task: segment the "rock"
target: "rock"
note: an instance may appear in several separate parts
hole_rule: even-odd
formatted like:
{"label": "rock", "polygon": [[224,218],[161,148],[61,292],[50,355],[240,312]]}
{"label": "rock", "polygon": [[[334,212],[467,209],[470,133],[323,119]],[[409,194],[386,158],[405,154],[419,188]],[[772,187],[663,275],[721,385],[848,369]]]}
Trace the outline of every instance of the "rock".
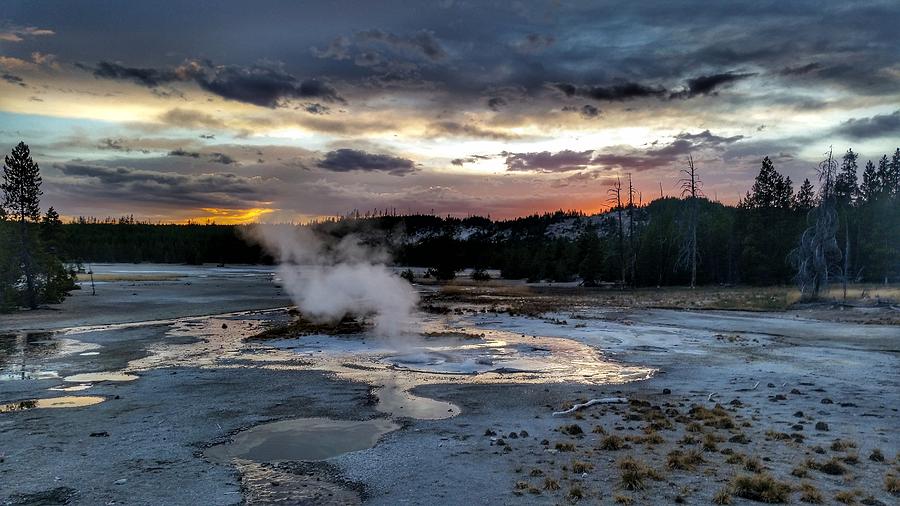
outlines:
{"label": "rock", "polygon": [[829,398],[824,398],[821,400],[821,404],[833,404],[833,401]]}
{"label": "rock", "polygon": [[529,436],[529,434],[527,431],[523,430],[522,429],[519,433],[519,436],[523,438],[525,438]]}
{"label": "rock", "polygon": [[499,446],[503,446],[507,445],[507,444],[504,439],[501,438],[497,440],[495,444]]}
{"label": "rock", "polygon": [[815,428],[816,430],[821,431],[829,431],[829,425],[825,422],[820,421],[816,423]]}
{"label": "rock", "polygon": [[774,388],[775,386],[775,384],[773,383],[768,383],[767,386],[767,388]]}
{"label": "rock", "polygon": [[223,329],[227,329],[228,327],[229,326],[225,323],[223,323],[221,327]]}
{"label": "rock", "polygon": [[804,415],[805,414],[801,411],[796,411],[793,416],[795,417],[802,418]]}
{"label": "rock", "polygon": [[668,395],[671,394],[671,390],[668,388],[664,388],[662,392],[664,395]]}
{"label": "rock", "polygon": [[484,433],[484,436],[496,436],[496,432],[491,429],[486,429]]}
{"label": "rock", "polygon": [[802,431],[804,428],[805,427],[801,424],[796,424],[792,426],[792,430],[797,431]]}
{"label": "rock", "polygon": [[126,482],[127,484],[127,479],[123,478],[115,481],[114,482],[115,485],[124,485]]}
{"label": "rock", "polygon": [[548,441],[550,440],[544,439],[539,443],[544,446],[549,446],[550,442]]}
{"label": "rock", "polygon": [[102,432],[93,432],[88,435],[91,437],[109,437],[109,433],[105,431],[100,431]]}
{"label": "rock", "polygon": [[510,432],[507,437],[510,439],[516,439],[518,438],[518,434],[515,432]]}

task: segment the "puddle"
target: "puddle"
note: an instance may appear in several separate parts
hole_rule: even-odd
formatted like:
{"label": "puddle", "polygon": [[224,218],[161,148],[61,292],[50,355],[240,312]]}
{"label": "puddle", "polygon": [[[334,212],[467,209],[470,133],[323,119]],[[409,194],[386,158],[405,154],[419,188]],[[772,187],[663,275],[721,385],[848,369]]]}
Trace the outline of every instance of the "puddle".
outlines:
{"label": "puddle", "polygon": [[436,420],[449,418],[459,414],[460,410],[457,406],[451,403],[413,395],[402,386],[395,383],[389,383],[376,389],[374,393],[378,396],[377,410],[395,417],[408,417],[423,420]]}
{"label": "puddle", "polygon": [[98,373],[86,373],[73,375],[65,377],[63,381],[70,382],[100,382],[104,381],[117,382],[126,382],[135,380],[139,378],[138,376],[124,373],[114,372],[100,372]]}
{"label": "puddle", "polygon": [[88,406],[100,403],[106,400],[104,397],[94,396],[67,396],[65,397],[60,397],[28,400],[0,405],[0,413],[4,413],[29,410],[32,409],[55,408],[67,408]]}
{"label": "puddle", "polygon": [[47,367],[47,361],[63,356],[83,352],[100,346],[83,342],[73,339],[61,337],[55,332],[26,332],[13,334],[0,334],[0,381],[7,380],[45,379],[59,378],[57,372],[52,367]]}
{"label": "puddle", "polygon": [[232,442],[212,447],[204,453],[214,461],[227,462],[234,458],[260,462],[297,461],[315,461],[328,459],[346,453],[373,447],[381,436],[400,427],[388,419],[376,419],[363,421],[342,421],[323,418],[300,418],[259,425],[235,435]]}
{"label": "puddle", "polygon": [[91,388],[93,384],[88,383],[84,384],[81,384],[63,387],[63,386],[52,387],[48,390],[54,391],[73,392],[78,391],[82,391]]}

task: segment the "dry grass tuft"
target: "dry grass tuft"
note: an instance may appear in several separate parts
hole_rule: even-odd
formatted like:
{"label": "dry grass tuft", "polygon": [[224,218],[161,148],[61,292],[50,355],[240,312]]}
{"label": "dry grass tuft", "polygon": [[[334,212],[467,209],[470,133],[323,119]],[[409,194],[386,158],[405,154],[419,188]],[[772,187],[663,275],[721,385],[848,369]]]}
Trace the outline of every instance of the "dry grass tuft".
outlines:
{"label": "dry grass tuft", "polygon": [[557,480],[548,477],[544,480],[544,484],[543,486],[544,490],[555,491],[560,489],[560,486]]}
{"label": "dry grass tuft", "polygon": [[581,487],[577,485],[573,485],[568,492],[567,497],[570,501],[577,501],[583,499],[585,496],[585,492]]}
{"label": "dry grass tuft", "polygon": [[755,473],[760,473],[765,469],[760,461],[760,460],[755,457],[749,457],[744,463],[744,470]]}
{"label": "dry grass tuft", "polygon": [[886,491],[892,494],[900,494],[900,479],[895,474],[888,472],[884,479],[884,487]]}
{"label": "dry grass tuft", "polygon": [[672,450],[667,456],[667,467],[671,469],[684,470],[693,470],[698,465],[705,462],[701,453],[695,450],[690,450],[686,452],[683,452],[679,450]]}
{"label": "dry grass tuft", "polygon": [[768,503],[784,503],[788,501],[790,497],[791,489],[790,485],[776,479],[770,475],[765,473],[760,474],[746,475],[738,475],[732,480],[731,485],[734,495],[751,500]]}
{"label": "dry grass tuft", "polygon": [[873,449],[869,456],[869,460],[877,462],[884,462],[885,460],[884,454],[878,449]]}
{"label": "dry grass tuft", "polygon": [[704,451],[711,452],[717,451],[718,447],[717,448],[718,439],[713,433],[708,433],[704,435],[703,441],[703,445],[702,447]]}
{"label": "dry grass tuft", "polygon": [[800,498],[801,501],[813,504],[820,504],[824,502],[824,495],[810,482],[802,482],[799,489],[801,495]]}
{"label": "dry grass tuft", "polygon": [[663,479],[660,474],[642,462],[631,456],[627,456],[618,462],[618,466],[621,472],[620,483],[621,487],[628,490],[642,490],[644,487],[644,480],[648,478],[656,480]]}
{"label": "dry grass tuft", "polygon": [[856,448],[857,446],[855,442],[848,440],[837,439],[832,442],[830,447],[832,451],[844,451],[851,448]]}
{"label": "dry grass tuft", "polygon": [[575,445],[571,443],[556,443],[555,445],[555,449],[561,452],[571,452],[575,451]]}
{"label": "dry grass tuft", "polygon": [[714,504],[721,505],[727,505],[731,504],[731,495],[729,491],[728,487],[723,487],[713,496],[712,501]]}
{"label": "dry grass tuft", "polygon": [[603,437],[600,442],[598,448],[604,450],[614,451],[622,449],[625,445],[624,440],[620,437],[616,435],[610,435]]}
{"label": "dry grass tuft", "polygon": [[632,497],[619,494],[615,494],[613,498],[614,503],[619,504],[625,505],[627,506],[633,504],[634,501]]}
{"label": "dry grass tuft", "polygon": [[841,491],[835,494],[834,498],[838,502],[845,504],[855,504],[856,500],[857,492],[852,490],[847,491]]}
{"label": "dry grass tuft", "polygon": [[560,426],[559,430],[561,433],[573,436],[578,436],[584,434],[582,428],[577,424],[572,424],[568,425]]}
{"label": "dry grass tuft", "polygon": [[817,462],[809,458],[805,463],[807,468],[819,471],[831,475],[842,475],[846,473],[846,469],[837,458],[834,458],[822,463]]}
{"label": "dry grass tuft", "polygon": [[572,472],[580,474],[592,471],[594,469],[594,465],[588,462],[584,462],[575,460],[572,464]]}

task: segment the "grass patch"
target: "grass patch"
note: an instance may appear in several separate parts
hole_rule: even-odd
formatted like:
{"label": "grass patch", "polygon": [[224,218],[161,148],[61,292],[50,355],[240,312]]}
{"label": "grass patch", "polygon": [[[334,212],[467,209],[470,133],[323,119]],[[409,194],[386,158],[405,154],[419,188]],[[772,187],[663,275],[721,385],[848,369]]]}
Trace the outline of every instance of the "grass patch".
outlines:
{"label": "grass patch", "polygon": [[632,497],[619,494],[613,495],[613,500],[615,504],[629,505],[633,504],[634,501]]}
{"label": "grass patch", "polygon": [[581,487],[577,485],[573,485],[567,494],[567,498],[571,501],[577,501],[583,499],[585,496],[585,492]]}
{"label": "grass patch", "polygon": [[732,490],[734,495],[740,497],[751,500],[768,503],[784,503],[788,501],[790,497],[791,489],[790,485],[780,481],[768,474],[762,473],[763,474],[743,475],[739,475],[734,478],[731,483]]}
{"label": "grass patch", "polygon": [[801,502],[804,502],[814,504],[820,504],[824,502],[824,496],[811,482],[802,482],[799,488]]}
{"label": "grass patch", "polygon": [[579,474],[589,472],[594,469],[594,465],[588,462],[584,462],[575,460],[572,464],[572,471]]}
{"label": "grass patch", "polygon": [[884,479],[884,489],[888,492],[895,495],[900,494],[900,479],[896,475],[892,473],[887,473]]}
{"label": "grass patch", "polygon": [[857,491],[841,491],[836,493],[834,497],[836,501],[845,504],[856,504]]}
{"label": "grass patch", "polygon": [[808,458],[805,464],[807,468],[819,471],[826,474],[833,475],[842,475],[846,473],[846,469],[836,457],[822,463],[820,463]]}
{"label": "grass patch", "polygon": [[837,439],[832,442],[830,447],[832,451],[844,451],[852,448],[856,448],[857,446],[855,442],[848,440]]}
{"label": "grass patch", "polygon": [[584,433],[583,429],[577,424],[572,424],[568,425],[560,426],[559,430],[561,433],[573,436],[583,435]]}
{"label": "grass patch", "polygon": [[575,445],[571,443],[556,443],[555,445],[555,449],[561,452],[571,452],[575,451]]}
{"label": "grass patch", "polygon": [[644,479],[650,479],[659,480],[663,478],[659,473],[642,462],[631,456],[627,456],[617,463],[621,473],[620,480],[620,486],[625,489],[630,490],[640,490],[644,489]]}
{"label": "grass patch", "polygon": [[671,469],[680,470],[693,470],[696,466],[705,462],[701,453],[695,450],[690,450],[686,452],[683,452],[679,450],[672,450],[667,456],[667,467]]}
{"label": "grass patch", "polygon": [[869,460],[876,462],[884,462],[885,458],[882,452],[878,449],[873,449],[869,456]]}
{"label": "grass patch", "polygon": [[712,501],[714,504],[721,505],[727,505],[731,504],[731,494],[727,486],[721,489],[713,496]]}
{"label": "grass patch", "polygon": [[560,485],[557,480],[548,477],[544,481],[543,486],[544,490],[552,491],[556,491],[560,489]]}
{"label": "grass patch", "polygon": [[604,450],[615,451],[624,448],[625,444],[624,440],[620,437],[616,435],[609,435],[602,438],[597,448]]}

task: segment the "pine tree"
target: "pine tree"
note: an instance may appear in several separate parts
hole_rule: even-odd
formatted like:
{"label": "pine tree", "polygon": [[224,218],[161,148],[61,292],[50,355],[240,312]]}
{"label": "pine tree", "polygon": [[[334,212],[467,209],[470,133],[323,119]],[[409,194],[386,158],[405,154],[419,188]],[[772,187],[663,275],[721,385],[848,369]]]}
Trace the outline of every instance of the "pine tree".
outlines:
{"label": "pine tree", "polygon": [[891,195],[900,196],[900,148],[897,148],[892,156],[889,168],[889,177],[885,183],[886,189]]}
{"label": "pine tree", "polygon": [[752,187],[741,204],[744,207],[755,209],[773,208],[784,209],[790,208],[793,198],[792,181],[778,173],[769,157],[764,157],[760,171],[756,177]]}
{"label": "pine tree", "polygon": [[857,171],[858,167],[857,162],[858,158],[858,154],[853,152],[851,148],[847,152],[843,157],[843,161],[839,171],[836,176],[834,190],[839,204],[845,206],[853,203],[859,192],[857,180]]}
{"label": "pine tree", "polygon": [[879,161],[876,173],[879,185],[879,192],[890,193],[892,178],[890,163],[888,159],[887,155],[883,155]]}
{"label": "pine tree", "polygon": [[796,210],[801,211],[807,211],[811,209],[815,206],[815,189],[807,177],[801,185],[794,199],[793,205]]}
{"label": "pine tree", "polygon": [[874,201],[880,192],[881,186],[875,167],[872,161],[870,159],[866,164],[863,174],[862,181],[859,191],[860,197],[864,203],[870,203]]}
{"label": "pine tree", "polygon": [[39,198],[42,193],[40,189],[42,181],[39,171],[39,167],[30,156],[30,150],[24,142],[20,142],[5,159],[3,170],[3,181],[0,186],[4,194],[4,206],[12,219],[19,223],[19,251],[26,280],[26,300],[29,306],[33,309],[37,307],[37,295],[35,287],[35,276],[33,263],[34,254],[28,232],[28,223],[40,219]]}

